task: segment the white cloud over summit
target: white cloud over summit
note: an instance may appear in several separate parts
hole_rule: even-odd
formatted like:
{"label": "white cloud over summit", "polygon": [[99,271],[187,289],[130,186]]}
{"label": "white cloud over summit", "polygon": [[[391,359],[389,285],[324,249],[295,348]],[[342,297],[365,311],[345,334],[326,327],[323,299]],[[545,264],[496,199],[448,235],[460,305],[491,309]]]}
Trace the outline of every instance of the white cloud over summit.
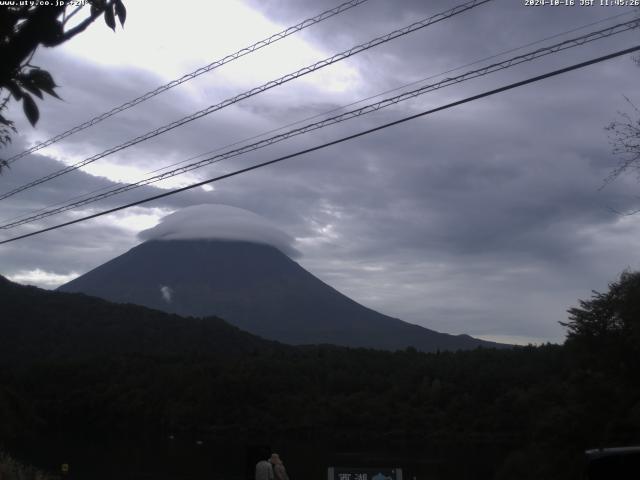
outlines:
{"label": "white cloud over summit", "polygon": [[243,241],[271,245],[291,257],[296,257],[300,255],[293,245],[295,239],[279,229],[265,218],[247,210],[226,205],[214,204],[204,204],[187,207],[162,218],[159,224],[154,227],[140,232],[138,236],[142,241],[157,240],[171,240],[202,239],[236,241]]}

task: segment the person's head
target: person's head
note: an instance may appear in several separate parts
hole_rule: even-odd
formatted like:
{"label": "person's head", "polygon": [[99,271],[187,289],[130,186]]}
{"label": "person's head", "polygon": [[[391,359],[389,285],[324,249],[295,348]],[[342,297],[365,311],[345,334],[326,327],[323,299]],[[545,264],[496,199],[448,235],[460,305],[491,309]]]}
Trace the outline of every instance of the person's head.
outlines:
{"label": "person's head", "polygon": [[270,458],[269,461],[274,465],[282,465],[283,463],[277,453],[272,453]]}
{"label": "person's head", "polygon": [[270,448],[266,446],[262,446],[256,449],[256,455],[259,460],[269,460],[271,452]]}

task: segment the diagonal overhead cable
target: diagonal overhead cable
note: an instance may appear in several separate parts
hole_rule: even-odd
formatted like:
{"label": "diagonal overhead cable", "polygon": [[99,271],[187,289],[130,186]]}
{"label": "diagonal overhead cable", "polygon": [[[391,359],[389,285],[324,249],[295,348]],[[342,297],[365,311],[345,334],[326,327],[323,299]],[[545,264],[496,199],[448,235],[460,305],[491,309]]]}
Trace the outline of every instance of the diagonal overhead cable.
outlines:
{"label": "diagonal overhead cable", "polygon": [[[399,91],[448,74],[498,58],[502,56],[570,34],[591,27],[602,24],[617,18],[635,16],[637,12],[627,11],[576,27],[553,35],[511,48],[442,72],[435,74],[383,91],[317,114],[312,115],[246,138],[224,145],[177,162],[171,163],[148,172],[147,175],[162,171],[186,163],[222,150],[242,144],[308,121],[328,115],[387,94]],[[73,197],[75,199],[83,197],[106,190],[109,186]],[[72,199],[54,204],[54,206],[73,200]],[[47,210],[46,207],[37,211]],[[13,218],[18,218],[24,215],[20,215]]]}
{"label": "diagonal overhead cable", "polygon": [[522,81],[516,82],[435,108],[412,115],[369,129],[287,155],[283,156],[251,166],[160,194],[133,202],[70,221],[0,241],[0,245],[9,243],[82,222],[149,202],[170,196],[199,187],[264,167],[348,141],[397,125],[425,116],[500,93],[537,82],[542,80],[582,68],[624,55],[640,51],[640,45],[632,47],[622,50],[527,79]]}
{"label": "diagonal overhead cable", "polygon": [[[387,94],[399,91],[448,74],[498,58],[504,55],[518,51],[557,38],[622,17],[628,17],[637,13],[631,11],[627,11],[592,22],[540,39],[517,46],[439,73],[430,75],[421,79],[378,93],[320,113],[309,116],[269,130],[216,148],[190,157],[186,159],[163,166],[146,173],[146,175],[151,175],[210,155],[266,136],[309,121],[337,112]],[[10,228],[9,223],[19,219],[34,219],[36,214],[53,210],[54,207],[70,204],[75,201],[95,196],[99,193],[114,188],[110,185],[102,187],[32,211],[26,214],[21,214],[2,220],[5,224],[1,228]]]}
{"label": "diagonal overhead cable", "polygon": [[454,16],[493,0],[472,0],[402,28],[359,45],[286,75],[199,111],[156,129],[67,167],[21,186],[9,192],[0,195],[0,200],[5,199],[18,193],[75,170],[100,159],[134,145],[152,138],[185,124],[210,114],[238,102],[330,65],[364,51],[426,27]]}
{"label": "diagonal overhead cable", "polygon": [[108,118],[188,81],[237,59],[254,52],[309,27],[370,0],[350,0],[315,16],[283,30],[255,43],[184,75],[183,76],[116,107],[66,131],[37,144],[30,148],[9,158],[6,163],[10,164],[29,154],[51,145],[73,134],[95,125]]}
{"label": "diagonal overhead cable", "polygon": [[426,93],[502,70],[552,54],[625,32],[640,26],[640,19],[632,20],[545,47],[499,62],[449,78],[388,98],[312,123],[285,132],[181,167],[152,176],[134,183],[112,188],[103,192],[56,208],[52,208],[0,225],[0,229],[9,229],[42,219],[147,185],[234,157],[316,130],[379,110],[416,97]]}
{"label": "diagonal overhead cable", "polygon": [[[216,148],[190,157],[186,159],[160,167],[146,173],[148,175],[175,167],[232,147],[269,135],[314,119],[324,117],[328,115],[387,94],[403,90],[408,88],[445,75],[498,58],[504,55],[518,51],[560,37],[622,17],[636,15],[634,11],[627,11],[592,22],[534,41],[514,47],[442,72],[425,77],[360,99],[289,123]],[[110,188],[106,186],[86,193],[75,196],[71,199],[53,204],[55,206],[100,192]],[[45,210],[50,207],[45,207],[36,211],[39,212]],[[20,218],[25,215],[19,215],[12,218]]]}

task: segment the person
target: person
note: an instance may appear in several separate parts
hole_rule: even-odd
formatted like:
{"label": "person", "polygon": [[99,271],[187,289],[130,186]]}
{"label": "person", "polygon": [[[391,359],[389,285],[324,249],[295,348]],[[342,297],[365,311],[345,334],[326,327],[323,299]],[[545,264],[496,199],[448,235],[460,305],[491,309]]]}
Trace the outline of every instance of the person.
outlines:
{"label": "person", "polygon": [[274,479],[277,480],[289,480],[289,478],[283,463],[282,461],[277,453],[273,453],[268,461],[273,465]]}
{"label": "person", "polygon": [[268,452],[265,452],[262,460],[258,461],[255,468],[255,480],[274,480],[274,472],[271,461],[266,459]]}

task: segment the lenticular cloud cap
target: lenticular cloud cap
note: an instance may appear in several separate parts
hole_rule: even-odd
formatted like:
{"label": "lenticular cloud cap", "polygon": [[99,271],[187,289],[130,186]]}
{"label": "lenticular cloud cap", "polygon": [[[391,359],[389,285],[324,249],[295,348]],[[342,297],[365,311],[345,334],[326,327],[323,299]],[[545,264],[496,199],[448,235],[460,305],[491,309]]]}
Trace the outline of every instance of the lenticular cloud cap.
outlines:
{"label": "lenticular cloud cap", "polygon": [[138,237],[142,241],[155,240],[217,240],[240,241],[258,243],[274,247],[292,258],[300,255],[293,245],[295,239],[281,230],[266,218],[244,209],[227,205],[205,204],[184,208],[164,217],[155,227],[139,232]]}
{"label": "lenticular cloud cap", "polygon": [[269,245],[274,247],[291,257],[297,257],[300,253],[293,247],[294,239],[265,218],[247,210],[226,205],[214,204],[204,204],[184,208],[162,218],[159,224],[138,234],[138,238],[144,241],[155,240],[214,240],[243,241]]}

